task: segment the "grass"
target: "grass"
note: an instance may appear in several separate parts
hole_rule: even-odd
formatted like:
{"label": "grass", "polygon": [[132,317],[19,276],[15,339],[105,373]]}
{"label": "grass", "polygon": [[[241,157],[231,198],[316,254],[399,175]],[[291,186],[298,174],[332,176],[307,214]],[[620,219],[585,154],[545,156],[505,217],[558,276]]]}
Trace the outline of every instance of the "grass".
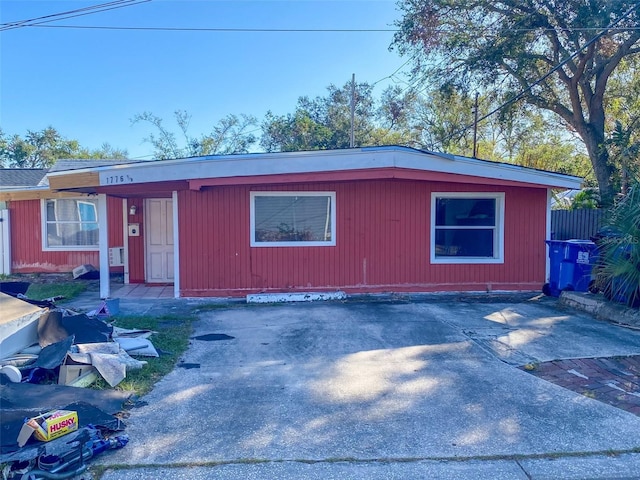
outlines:
{"label": "grass", "polygon": [[[192,323],[195,318],[192,314],[186,315],[168,315],[159,317],[151,316],[115,316],[114,326],[131,329],[144,329],[156,332],[149,338],[160,354],[158,358],[150,357],[135,357],[139,359],[149,362],[139,370],[128,370],[126,378],[115,387],[120,390],[131,392],[138,396],[147,394],[159,380],[172,371],[181,356],[186,350],[189,344],[189,338],[192,333]],[[95,384],[95,388],[110,388],[104,380],[100,379]]]}
{"label": "grass", "polygon": [[60,282],[62,283],[32,283],[26,293],[27,297],[31,299],[40,300],[53,297],[60,296],[64,297],[66,300],[74,298],[86,290],[86,285],[82,283]]}

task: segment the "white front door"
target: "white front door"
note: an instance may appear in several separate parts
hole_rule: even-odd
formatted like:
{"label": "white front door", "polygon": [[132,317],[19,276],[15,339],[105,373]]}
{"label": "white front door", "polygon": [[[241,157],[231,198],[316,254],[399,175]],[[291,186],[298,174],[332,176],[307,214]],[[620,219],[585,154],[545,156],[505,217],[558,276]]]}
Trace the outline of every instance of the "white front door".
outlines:
{"label": "white front door", "polygon": [[171,199],[145,199],[145,236],[146,262],[145,266],[146,282],[151,283],[169,283],[174,281],[174,252],[173,229],[173,204]]}

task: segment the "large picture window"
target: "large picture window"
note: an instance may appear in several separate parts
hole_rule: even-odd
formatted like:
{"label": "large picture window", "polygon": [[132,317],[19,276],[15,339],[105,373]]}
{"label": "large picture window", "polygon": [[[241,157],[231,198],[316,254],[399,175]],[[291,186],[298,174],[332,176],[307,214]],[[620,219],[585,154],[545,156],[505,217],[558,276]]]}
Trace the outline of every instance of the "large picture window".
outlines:
{"label": "large picture window", "polygon": [[62,198],[58,199],[48,199],[42,200],[43,238],[43,249],[48,250],[97,250],[99,237],[97,199],[87,198]]}
{"label": "large picture window", "polygon": [[251,246],[335,246],[335,192],[251,192]]}
{"label": "large picture window", "polygon": [[504,250],[503,245],[504,231],[503,227],[504,193],[432,193],[431,228],[431,263],[503,263]]}

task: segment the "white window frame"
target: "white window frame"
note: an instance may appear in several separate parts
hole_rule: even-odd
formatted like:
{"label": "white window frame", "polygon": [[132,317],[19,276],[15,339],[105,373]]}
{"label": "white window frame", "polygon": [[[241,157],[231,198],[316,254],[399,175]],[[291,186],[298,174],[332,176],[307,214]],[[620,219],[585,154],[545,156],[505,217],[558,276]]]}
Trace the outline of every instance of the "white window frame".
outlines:
{"label": "white window frame", "polygon": [[[430,262],[433,264],[500,264],[504,263],[504,226],[505,196],[504,192],[432,192],[431,197],[430,243]],[[496,210],[495,214],[496,222],[493,238],[494,246],[494,257],[456,257],[452,256],[442,257],[436,257],[436,234],[436,207],[437,199],[450,198],[494,199],[496,202]],[[486,229],[491,227],[483,226],[476,227],[466,227],[466,229]],[[465,227],[455,227],[461,229],[465,229]]]}
{"label": "white window frame", "polygon": [[[250,247],[327,247],[336,245],[336,193],[333,191],[252,191],[250,194]],[[274,196],[301,197],[306,196],[311,197],[322,196],[331,198],[331,217],[330,221],[331,237],[331,241],[296,241],[274,242],[259,242],[255,241],[255,197]]]}
{"label": "white window frame", "polygon": [[[68,245],[50,246],[47,243],[48,234],[47,223],[47,202],[53,200],[74,200],[78,202],[91,203],[86,201],[87,197],[65,197],[61,198],[45,198],[41,199],[41,223],[42,251],[99,251],[99,245],[93,246]],[[96,222],[99,226],[98,210],[96,206]],[[81,223],[79,222],[71,222],[74,223]]]}

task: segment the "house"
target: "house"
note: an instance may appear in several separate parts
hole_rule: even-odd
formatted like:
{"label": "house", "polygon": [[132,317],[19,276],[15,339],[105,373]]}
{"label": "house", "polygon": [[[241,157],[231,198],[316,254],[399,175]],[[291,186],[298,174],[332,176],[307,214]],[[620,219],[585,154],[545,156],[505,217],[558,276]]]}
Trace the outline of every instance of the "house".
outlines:
{"label": "house", "polygon": [[[50,173],[104,166],[122,164],[123,160],[61,160],[49,169],[0,169],[0,251],[2,255],[1,274],[69,272],[78,265],[99,263],[97,208],[97,199],[93,196],[54,192],[50,190],[46,174]],[[109,245],[122,245],[122,213],[112,207],[109,217]],[[116,199],[108,199],[113,206]],[[112,269],[115,274],[121,267]]]}
{"label": "house", "polygon": [[[98,231],[98,243],[91,242],[92,255],[98,247],[102,297],[109,296],[109,252],[121,246],[125,283],[173,284],[175,297],[236,296],[264,292],[340,291],[351,292],[393,292],[539,290],[548,275],[546,241],[549,237],[551,189],[579,189],[581,178],[506,164],[394,146],[336,150],[215,156],[113,165],[48,173],[50,192],[43,194],[40,207],[43,219],[47,216],[46,198],[54,194],[76,199],[78,210],[88,197],[97,214],[76,224],[77,231],[85,221]],[[42,226],[43,235],[62,226],[49,218]]]}
{"label": "house", "polygon": [[47,173],[47,169],[39,168],[28,168],[18,169],[0,168],[0,188],[4,189],[11,188],[16,188],[33,187],[39,185]]}

